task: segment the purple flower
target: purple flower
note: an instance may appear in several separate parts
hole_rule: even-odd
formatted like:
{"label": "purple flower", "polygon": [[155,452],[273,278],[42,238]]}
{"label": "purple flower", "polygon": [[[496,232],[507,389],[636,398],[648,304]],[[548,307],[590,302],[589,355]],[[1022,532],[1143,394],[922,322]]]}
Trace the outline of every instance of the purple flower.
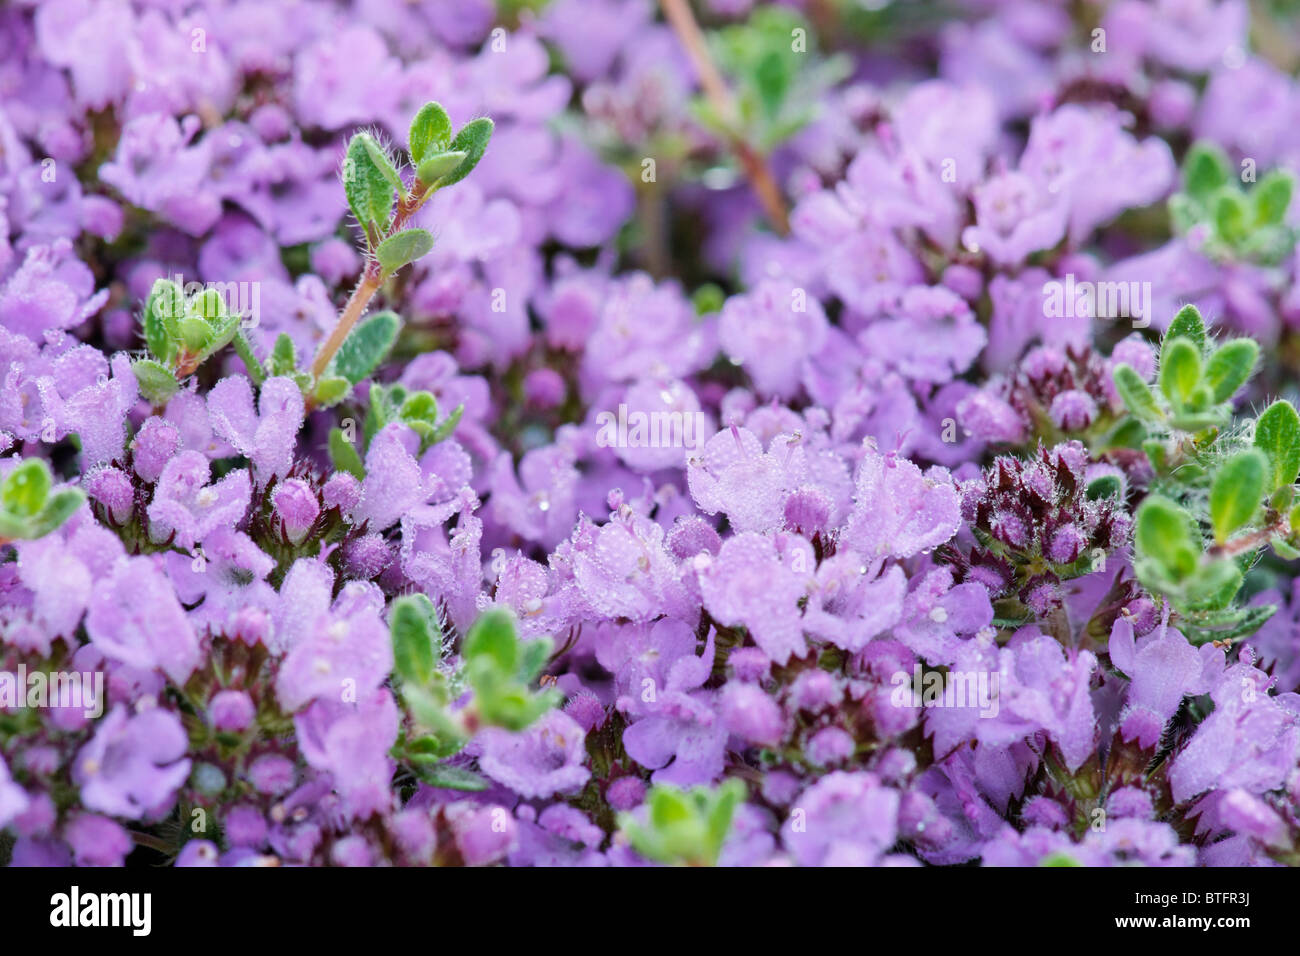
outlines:
{"label": "purple flower", "polygon": [[[331,575],[325,567],[323,579],[314,579],[301,571],[292,588],[287,580],[281,591],[281,620],[289,619],[297,633],[281,666],[276,683],[276,696],[285,712],[297,712],[313,700],[336,701],[358,700],[366,697],[385,680],[392,669],[393,662],[388,630],[381,619],[382,596],[374,585],[358,582],[347,583],[331,607],[328,603]],[[310,559],[303,559],[294,566],[310,565]],[[316,592],[315,588],[324,583],[324,588]]]}
{"label": "purple flower", "polygon": [[155,558],[140,556],[119,561],[95,586],[86,615],[85,625],[92,644],[107,657],[135,668],[160,670],[178,685],[183,685],[200,663],[200,644],[170,583]]}
{"label": "purple flower", "polygon": [[1059,192],[1053,193],[1047,184],[1040,182],[1021,172],[1005,172],[990,179],[973,191],[977,224],[964,230],[963,241],[968,248],[984,252],[997,266],[1017,267],[1033,252],[1052,248],[1065,236],[1070,209],[1067,197]]}
{"label": "purple flower", "polygon": [[128,853],[134,848],[134,843],[127,831],[116,822],[106,817],[84,813],[76,815],[64,829],[63,835],[72,848],[76,866],[123,866]]}
{"label": "purple flower", "polygon": [[894,454],[882,454],[868,446],[858,467],[854,508],[843,536],[846,543],[866,557],[906,557],[932,549],[952,537],[960,524],[960,509],[956,490],[944,469],[933,469],[926,475],[913,463]]}
{"label": "purple flower", "polygon": [[719,317],[719,344],[732,359],[744,365],[760,393],[789,399],[799,388],[803,360],[819,351],[825,338],[827,321],[819,300],[810,297],[807,291],[788,282],[769,280],[758,285],[751,293],[729,297]]}
{"label": "purple flower", "polygon": [[7,765],[2,757],[0,757],[0,825],[6,826],[17,816],[25,812],[28,808],[30,801],[24,789],[13,782]]}
{"label": "purple flower", "polygon": [[775,663],[784,664],[793,656],[803,657],[807,652],[799,603],[805,592],[804,583],[787,565],[772,539],[750,532],[726,539],[716,559],[700,556],[693,560],[702,565],[700,583],[706,609],[721,625],[746,627],[757,644]]}
{"label": "purple flower", "polygon": [[482,750],[478,765],[487,776],[526,798],[539,798],[573,791],[584,785],[591,775],[584,765],[586,757],[584,732],[576,722],[561,711],[553,710],[544,715],[522,732],[513,733],[496,728],[488,728],[478,735]]}
{"label": "purple flower", "polygon": [[73,780],[79,786],[82,804],[88,808],[108,815],[134,819],[146,818],[166,809],[178,788],[189,776],[191,762],[185,756],[188,741],[181,722],[171,713],[155,706],[131,717],[124,706],[116,705],[96,726],[95,736],[77,752],[72,771]]}
{"label": "purple flower", "polygon": [[1200,724],[1191,740],[1174,758],[1167,774],[1175,801],[1184,802],[1211,788],[1224,789],[1239,787],[1256,794],[1281,787],[1300,757],[1300,695],[1269,696],[1264,690],[1268,679],[1255,668],[1240,664],[1226,670],[1211,693],[1216,709]]}
{"label": "purple flower", "polygon": [[266,484],[271,477],[283,477],[292,465],[298,430],[304,419],[304,403],[300,389],[291,379],[283,377],[268,378],[261,386],[256,412],[248,379],[241,376],[231,376],[221,380],[210,391],[207,401],[213,431],[252,462],[260,486]]}
{"label": "purple flower", "polygon": [[164,467],[148,509],[151,537],[156,541],[171,541],[180,548],[191,549],[219,528],[231,528],[243,519],[249,505],[252,491],[248,470],[236,468],[214,484],[208,484],[210,473],[208,460],[198,452],[184,451],[172,458]]}
{"label": "purple flower", "polygon": [[629,507],[625,513],[616,514],[609,523],[596,530],[589,547],[575,548],[572,558],[574,579],[593,616],[643,621],[659,616],[664,610],[676,585],[675,567],[663,546],[664,530],[659,524],[632,513]]}
{"label": "purple flower", "polygon": [[1132,624],[1127,618],[1122,617],[1116,620],[1111,632],[1109,647],[1111,662],[1131,679],[1125,705],[1120,715],[1120,733],[1124,740],[1133,740],[1144,749],[1152,748],[1158,743],[1167,725],[1179,708],[1184,697],[1206,693],[1210,689],[1205,675],[1208,651],[1199,652],[1176,630],[1164,626],[1135,642]]}
{"label": "purple flower", "polygon": [[869,773],[835,771],[823,777],[797,797],[781,832],[782,843],[800,866],[871,866],[877,864],[896,839],[900,794],[881,785],[875,776]]}
{"label": "purple flower", "polygon": [[396,704],[386,689],[371,693],[358,703],[346,703],[338,699],[318,699],[306,710],[295,717],[295,727],[303,754],[311,766],[331,774],[335,787],[344,799],[350,814],[358,820],[391,808],[393,799],[389,786],[394,766],[389,753],[398,736],[399,715]]}
{"label": "purple flower", "polygon": [[320,513],[320,507],[315,494],[307,483],[300,479],[288,479],[276,485],[271,497],[275,514],[284,525],[285,533],[291,544],[300,544]]}

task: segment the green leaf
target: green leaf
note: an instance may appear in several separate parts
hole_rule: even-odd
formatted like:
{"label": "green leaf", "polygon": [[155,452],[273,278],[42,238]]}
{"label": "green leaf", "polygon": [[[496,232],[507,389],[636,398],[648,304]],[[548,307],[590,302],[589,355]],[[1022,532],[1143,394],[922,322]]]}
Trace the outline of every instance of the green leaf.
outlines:
{"label": "green leaf", "polygon": [[770,119],[779,115],[793,79],[792,71],[785,55],[775,50],[770,50],[764,54],[756,65],[754,74],[755,86],[764,114]]}
{"label": "green leaf", "polygon": [[446,188],[462,180],[471,172],[481,159],[490,140],[494,127],[492,120],[484,117],[472,121],[461,128],[450,145],[450,150],[465,152],[466,158],[454,171],[442,177],[438,184],[439,188]]}
{"label": "green leaf", "polygon": [[80,488],[60,488],[45,501],[45,505],[30,523],[29,532],[31,537],[43,537],[57,528],[72,516],[86,500],[86,493]]}
{"label": "green leaf", "polygon": [[200,354],[202,358],[206,358],[223,348],[232,341],[240,330],[240,316],[233,314],[228,314],[223,318],[219,319],[213,324],[211,334],[207,344]]}
{"label": "green leaf", "polygon": [[1243,581],[1243,574],[1234,561],[1227,559],[1221,559],[1200,566],[1183,585],[1183,602],[1187,610],[1219,610],[1229,605],[1239,590]]}
{"label": "green leaf", "polygon": [[23,461],[11,470],[0,485],[0,500],[6,513],[19,518],[35,517],[45,505],[52,483],[50,470],[44,459],[32,458]]}
{"label": "green leaf", "polygon": [[673,865],[715,865],[730,829],[735,809],[744,798],[745,786],[733,777],[714,790],[698,786],[687,792],[668,785],[655,785],[648,794],[644,825],[632,814],[624,813],[619,818],[620,827],[635,850],[647,858]]}
{"label": "green leaf", "polygon": [[1188,402],[1200,381],[1202,372],[1201,353],[1193,342],[1186,338],[1165,339],[1161,352],[1159,375],[1160,388],[1175,409]]}
{"label": "green leaf", "polygon": [[1209,496],[1210,516],[1216,542],[1223,544],[1230,535],[1248,523],[1257,510],[1266,491],[1269,463],[1265,455],[1255,448],[1236,454],[1221,465],[1215,474]]}
{"label": "green leaf", "polygon": [[418,168],[429,153],[445,151],[451,139],[451,122],[444,108],[438,102],[428,102],[418,111],[410,126],[408,139],[410,156],[413,164]]}
{"label": "green leaf", "polygon": [[673,787],[665,786],[653,787],[648,803],[649,807],[649,823],[656,828],[669,828],[690,820],[694,815],[694,808],[687,794]]}
{"label": "green leaf", "polygon": [[1277,400],[1258,417],[1255,426],[1254,445],[1268,456],[1271,467],[1272,487],[1276,489],[1292,485],[1300,474],[1300,415],[1287,400]]}
{"label": "green leaf", "polygon": [[1216,234],[1226,243],[1234,245],[1248,234],[1252,216],[1246,199],[1242,192],[1233,185],[1224,189],[1215,197],[1213,207],[1213,221]]}
{"label": "green leaf", "polygon": [[1165,341],[1180,337],[1190,338],[1198,348],[1203,350],[1207,342],[1207,335],[1203,319],[1195,305],[1187,304],[1181,308],[1172,321],[1165,335]]}
{"label": "green leaf", "polygon": [[440,656],[441,646],[441,634],[435,609],[430,599],[421,593],[398,598],[394,601],[390,615],[390,632],[394,656],[394,671],[404,681],[423,685],[429,681]]}
{"label": "green leaf", "polygon": [[1232,641],[1253,633],[1277,611],[1277,605],[1253,605],[1248,607],[1226,609],[1222,611],[1198,614],[1193,618],[1184,618],[1179,624],[1179,629],[1195,647],[1211,641]]}
{"label": "green leaf", "polygon": [[461,791],[481,791],[489,788],[489,781],[477,773],[461,767],[436,765],[432,766],[424,766],[416,764],[413,768],[422,781],[430,786]]}
{"label": "green leaf", "polygon": [[1256,184],[1251,193],[1255,222],[1256,226],[1276,225],[1282,223],[1290,206],[1294,185],[1292,177],[1283,170],[1275,170],[1267,175]]}
{"label": "green leaf", "polygon": [[266,370],[257,359],[251,342],[242,328],[238,328],[232,338],[234,350],[244,364],[247,374],[254,385],[259,387],[266,379]]}
{"label": "green leaf", "polygon": [[1163,472],[1166,468],[1168,457],[1166,447],[1160,439],[1148,438],[1142,442],[1141,447],[1146,454],[1151,463],[1153,470],[1158,473]]}
{"label": "green leaf", "polygon": [[1212,409],[1208,412],[1197,413],[1176,414],[1170,418],[1170,423],[1174,429],[1192,433],[1200,432],[1207,429],[1224,425],[1230,417],[1230,412]]}
{"label": "green leaf", "polygon": [[1131,366],[1126,363],[1120,363],[1115,369],[1113,375],[1117,391],[1131,413],[1140,420],[1150,423],[1159,422],[1163,417],[1152,390]]}
{"label": "green leaf", "polygon": [[183,288],[174,281],[160,278],[154,284],[147,301],[142,318],[143,330],[148,350],[161,362],[170,362],[175,354],[174,342],[179,337],[178,324],[185,311]]}
{"label": "green leaf", "polygon": [[528,684],[535,680],[542,671],[549,659],[553,648],[552,643],[549,638],[544,637],[522,642],[520,647],[519,666],[515,675],[521,682]]}
{"label": "green leaf", "polygon": [[446,176],[457,169],[465,161],[467,154],[463,151],[449,150],[430,154],[418,165],[417,174],[418,181],[428,187],[434,187]]}
{"label": "green leaf", "polygon": [[83,491],[77,488],[63,488],[53,493],[48,499],[39,514],[28,523],[28,537],[39,538],[54,531],[66,521],[81,507],[86,497]]}
{"label": "green leaf", "polygon": [[374,163],[366,141],[372,139],[368,133],[358,133],[350,140],[342,168],[342,177],[345,193],[349,206],[361,225],[381,231],[387,226],[393,202],[393,189],[385,175]]}
{"label": "green leaf", "polygon": [[348,441],[342,429],[338,427],[331,429],[329,437],[329,448],[331,459],[336,470],[343,471],[350,473],[360,480],[365,479],[365,467],[354,443]]}
{"label": "green leaf", "polygon": [[399,195],[405,193],[405,186],[393,163],[387,152],[371,136],[366,136],[362,141],[369,155],[371,161],[392,190]]}
{"label": "green leaf", "polygon": [[267,360],[266,369],[271,376],[285,376],[296,370],[297,360],[295,346],[291,337],[286,333],[281,333],[276,339],[271,353]]}
{"label": "green leaf", "polygon": [[434,428],[427,439],[427,444],[431,446],[447,439],[453,432],[464,412],[464,405],[460,404],[453,410],[451,414]]}
{"label": "green leaf", "polygon": [[376,256],[385,275],[392,274],[405,265],[425,255],[432,249],[434,242],[432,234],[421,228],[404,230],[389,237],[380,243],[376,251]]}
{"label": "green leaf", "polygon": [[1086,490],[1086,500],[1093,501],[1108,498],[1120,498],[1124,487],[1118,476],[1111,474],[1106,474],[1100,476],[1089,483]]}
{"label": "green leaf", "polygon": [[1238,338],[1222,345],[1215,351],[1206,365],[1204,378],[1213,393],[1213,401],[1221,403],[1230,399],[1249,377],[1253,371],[1258,357],[1259,347],[1253,340],[1248,338]]}
{"label": "green leaf", "polygon": [[174,373],[160,363],[151,359],[139,359],[132,363],[132,370],[137,380],[141,392],[149,403],[156,407],[164,405],[179,389]]}
{"label": "green leaf", "polygon": [[424,422],[431,424],[436,423],[438,409],[436,399],[432,394],[426,391],[418,391],[411,394],[402,402],[398,416],[407,423]]}
{"label": "green leaf", "polygon": [[187,315],[178,322],[179,341],[184,350],[192,354],[199,354],[205,351],[211,343],[214,337],[214,331],[208,321],[201,317],[192,315]]}
{"label": "green leaf", "polygon": [[311,393],[316,406],[323,408],[329,408],[345,400],[351,392],[352,383],[345,378],[337,376],[325,375],[315,383],[313,388],[308,375],[307,387],[312,389]]}
{"label": "green leaf", "polygon": [[481,614],[471,627],[464,640],[462,652],[467,662],[481,659],[490,661],[501,675],[514,675],[519,664],[519,645],[516,635],[513,614],[502,608],[493,608]]}
{"label": "green leaf", "polygon": [[363,432],[367,446],[374,436],[387,424],[397,419],[396,396],[405,396],[405,390],[401,385],[395,384],[388,386],[372,382],[368,391],[369,410],[364,419]]}
{"label": "green leaf", "polygon": [[1231,164],[1225,152],[1216,145],[1206,142],[1198,142],[1189,149],[1183,164],[1183,170],[1185,189],[1188,194],[1203,201],[1226,185],[1231,179]]}
{"label": "green leaf", "polygon": [[209,324],[215,324],[227,318],[229,314],[227,306],[221,293],[215,289],[204,289],[189,300],[186,306],[186,316],[190,318],[201,319]]}
{"label": "green leaf", "polygon": [[746,791],[743,783],[739,779],[731,778],[724,782],[718,789],[706,813],[706,824],[708,829],[709,845],[715,859],[720,852],[730,829],[736,807],[743,801]]}
{"label": "green leaf", "polygon": [[1300,550],[1295,547],[1286,540],[1280,536],[1275,535],[1270,542],[1271,546],[1280,559],[1290,561],[1300,557]]}
{"label": "green leaf", "polygon": [[341,345],[332,362],[332,373],[341,376],[355,385],[369,377],[384,359],[396,341],[401,325],[401,319],[393,311],[382,311],[357,324]]}
{"label": "green leaf", "polygon": [[1201,549],[1199,543],[1193,536],[1191,516],[1168,498],[1158,494],[1149,494],[1139,507],[1136,514],[1134,540],[1138,553],[1159,565],[1171,581],[1182,581],[1196,569]]}

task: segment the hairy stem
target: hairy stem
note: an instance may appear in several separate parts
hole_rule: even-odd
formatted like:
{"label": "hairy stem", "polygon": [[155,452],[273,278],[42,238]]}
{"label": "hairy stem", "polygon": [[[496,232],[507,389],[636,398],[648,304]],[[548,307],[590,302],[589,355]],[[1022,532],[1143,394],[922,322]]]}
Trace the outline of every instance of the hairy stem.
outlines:
{"label": "hairy stem", "polygon": [[1285,515],[1279,515],[1263,528],[1240,537],[1212,547],[1206,553],[1212,558],[1222,558],[1235,557],[1241,554],[1267,545],[1275,535],[1286,533],[1289,528],[1289,518]]}
{"label": "hairy stem", "polygon": [[[349,299],[336,325],[317,353],[311,368],[312,378],[319,380],[329,363],[361,316],[384,278],[377,259],[369,258],[361,281]],[[417,179],[409,195],[403,196],[399,194],[396,214],[386,231],[372,241],[375,248],[385,239],[402,231],[409,221],[431,195],[427,186]]]}
{"label": "hairy stem", "polygon": [[380,279],[378,264],[372,261],[367,267],[360,282],[349,299],[336,325],[318,351],[311,367],[312,378],[319,379],[351,330],[364,312],[370,300],[379,287]]}
{"label": "hairy stem", "polygon": [[[735,123],[736,110],[730,93],[714,62],[705,38],[696,21],[687,0],[660,0],[665,16],[681,42],[697,73],[704,93],[725,123]],[[786,235],[789,231],[788,212],[779,188],[764,157],[738,134],[729,135],[729,144],[764,209],[769,221],[779,234]]]}

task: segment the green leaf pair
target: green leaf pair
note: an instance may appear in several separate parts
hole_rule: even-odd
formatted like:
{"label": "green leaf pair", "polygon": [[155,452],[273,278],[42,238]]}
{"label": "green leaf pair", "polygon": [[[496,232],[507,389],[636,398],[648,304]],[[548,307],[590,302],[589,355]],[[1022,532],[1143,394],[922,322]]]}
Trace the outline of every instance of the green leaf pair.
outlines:
{"label": "green leaf pair", "polygon": [[431,101],[419,110],[411,124],[408,136],[410,158],[416,170],[420,198],[424,198],[428,191],[447,187],[464,179],[475,167],[484,155],[494,129],[493,121],[485,117],[472,120],[452,137],[450,119],[441,105]]}
{"label": "green leaf pair", "polygon": [[553,645],[547,637],[521,643],[517,638],[513,614],[506,610],[496,607],[481,615],[466,635],[462,649],[466,679],[475,692],[474,707],[484,723],[512,730],[522,730],[559,702],[560,694],[553,689],[533,691],[528,686],[538,677],[550,655]]}
{"label": "green leaf pair", "polygon": [[161,278],[155,282],[145,306],[142,323],[146,345],[153,358],[142,358],[132,364],[143,395],[154,405],[164,404],[179,388],[178,380],[189,376],[208,358],[232,342],[239,332],[240,315],[229,311],[221,293],[215,289],[204,289],[187,298],[182,286],[174,280]]}
{"label": "green leaf pair", "polygon": [[85,493],[76,488],[64,488],[51,492],[53,481],[49,467],[43,459],[34,458],[24,460],[13,468],[0,483],[0,540],[29,540],[43,537],[60,527],[80,506],[85,499]]}
{"label": "green leaf pair", "polygon": [[[332,429],[329,438],[329,449],[334,468],[348,472],[359,478],[365,478],[364,453],[374,436],[387,424],[397,422],[408,426],[419,435],[421,453],[433,445],[445,440],[453,433],[463,413],[463,406],[459,406],[439,423],[437,402],[433,394],[423,391],[411,392],[399,384],[385,386],[374,382],[369,388],[369,405],[360,436],[360,448],[354,439],[338,427]],[[362,338],[369,346],[358,345],[357,355],[349,355],[342,368],[350,375],[357,375],[370,366],[376,347],[387,339],[384,329],[380,327]],[[372,349],[362,358],[363,347]]]}
{"label": "green leaf pair", "polygon": [[1294,192],[1294,180],[1287,171],[1277,170],[1267,173],[1247,192],[1224,151],[1212,143],[1197,143],[1189,150],[1183,165],[1184,191],[1170,198],[1171,217],[1177,232],[1185,233],[1197,226],[1208,227],[1209,234],[1203,247],[1206,253],[1221,260],[1238,260],[1269,264],[1279,262],[1292,251],[1296,238],[1295,231],[1284,222]]}
{"label": "green leaf pair", "polygon": [[438,422],[439,408],[435,397],[427,391],[409,391],[403,386],[395,384],[390,386],[372,385],[370,392],[370,406],[364,429],[367,443],[386,425],[392,422],[399,422],[413,429],[421,438],[421,452],[449,437],[458,423],[464,408],[459,405],[444,421]]}
{"label": "green leaf pair", "polygon": [[713,33],[712,40],[717,59],[729,79],[735,99],[736,117],[719,116],[706,98],[697,99],[691,106],[698,118],[724,136],[740,136],[763,153],[770,152],[817,117],[817,104],[823,101],[822,92],[846,76],[851,64],[841,55],[826,55],[808,47],[815,32],[795,13],[780,7],[759,7],[745,23],[725,27]]}
{"label": "green leaf pair", "polygon": [[1145,425],[1192,433],[1224,425],[1231,417],[1231,399],[1250,377],[1258,360],[1259,346],[1249,338],[1236,339],[1217,345],[1210,340],[1199,312],[1194,305],[1186,305],[1175,317],[1164,337],[1159,358],[1158,394],[1130,366],[1122,362],[1115,368],[1114,379],[1118,393],[1130,412]]}
{"label": "green leaf pair", "polygon": [[652,787],[647,797],[644,822],[631,813],[620,814],[620,828],[634,849],[647,858],[670,865],[689,866],[712,866],[716,864],[730,829],[736,808],[745,797],[746,788],[740,780],[731,777],[716,788],[696,787],[686,792],[665,784]]}
{"label": "green leaf pair", "polygon": [[493,122],[485,117],[473,120],[452,137],[450,119],[441,105],[430,101],[417,112],[409,131],[409,157],[415,174],[409,191],[393,158],[370,132],[359,132],[350,139],[342,166],[342,182],[350,209],[365,233],[368,248],[372,251],[379,266],[381,279],[427,254],[433,248],[433,236],[425,229],[403,227],[413,213],[437,190],[454,184],[465,178],[481,160],[493,132]]}

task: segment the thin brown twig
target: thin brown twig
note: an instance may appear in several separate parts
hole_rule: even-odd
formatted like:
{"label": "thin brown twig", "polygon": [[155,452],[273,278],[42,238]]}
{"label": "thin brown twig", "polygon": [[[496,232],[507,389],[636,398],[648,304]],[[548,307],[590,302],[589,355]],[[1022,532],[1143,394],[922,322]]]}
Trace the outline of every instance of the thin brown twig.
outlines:
{"label": "thin brown twig", "polygon": [[765,158],[734,129],[738,119],[733,98],[714,62],[705,38],[696,21],[687,0],[660,0],[666,18],[681,42],[697,73],[704,93],[723,122],[733,130],[728,136],[729,144],[773,226],[780,235],[789,233],[788,213],[784,199]]}

